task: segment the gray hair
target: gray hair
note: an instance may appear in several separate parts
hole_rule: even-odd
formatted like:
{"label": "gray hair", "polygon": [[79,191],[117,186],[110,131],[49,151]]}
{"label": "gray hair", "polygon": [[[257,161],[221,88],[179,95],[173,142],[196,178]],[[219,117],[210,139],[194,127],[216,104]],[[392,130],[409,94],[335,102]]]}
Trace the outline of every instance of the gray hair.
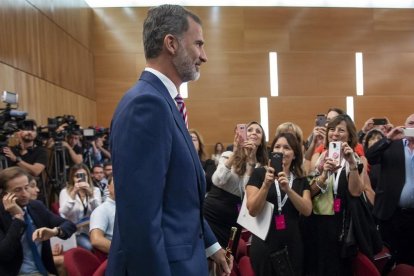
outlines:
{"label": "gray hair", "polygon": [[143,38],[145,58],[149,59],[158,57],[161,52],[163,46],[163,42],[166,35],[170,34],[179,38],[188,30],[189,26],[188,17],[192,18],[197,23],[201,25],[201,21],[199,17],[188,10],[178,5],[170,5],[166,4],[149,9],[147,17],[144,22],[143,29]]}

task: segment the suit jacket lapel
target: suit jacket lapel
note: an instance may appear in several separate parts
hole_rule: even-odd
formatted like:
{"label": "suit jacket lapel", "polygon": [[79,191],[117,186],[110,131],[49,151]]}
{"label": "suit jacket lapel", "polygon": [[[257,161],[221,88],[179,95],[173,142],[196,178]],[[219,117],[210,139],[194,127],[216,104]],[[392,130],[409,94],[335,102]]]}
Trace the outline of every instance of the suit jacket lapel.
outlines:
{"label": "suit jacket lapel", "polygon": [[203,176],[202,171],[200,160],[196,151],[190,135],[183,119],[177,107],[175,101],[171,97],[167,89],[164,85],[159,78],[150,72],[144,71],[141,75],[140,79],[148,82],[163,96],[168,103],[172,111],[174,118],[177,123],[178,127],[184,138],[189,149],[194,163],[198,181],[197,180],[200,202],[202,204],[204,197],[205,186],[205,182],[202,177]]}

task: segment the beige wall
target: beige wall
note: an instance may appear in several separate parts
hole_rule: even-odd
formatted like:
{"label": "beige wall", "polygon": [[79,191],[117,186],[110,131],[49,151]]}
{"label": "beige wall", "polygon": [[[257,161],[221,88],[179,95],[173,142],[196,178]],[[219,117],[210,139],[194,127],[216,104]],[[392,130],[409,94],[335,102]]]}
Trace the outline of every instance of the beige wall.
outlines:
{"label": "beige wall", "polygon": [[[285,121],[297,122],[306,134],[310,133],[315,115],[324,112],[331,106],[346,108],[346,96],[355,96],[355,117],[358,128],[371,116],[387,116],[397,125],[403,122],[407,115],[414,112],[413,101],[414,37],[414,10],[388,9],[289,8],[215,7],[190,8],[202,18],[208,58],[208,63],[202,66],[201,80],[189,84],[190,97],[186,102],[188,107],[190,127],[199,129],[210,149],[215,142],[221,141],[228,145],[232,140],[232,132],[236,123],[260,120],[259,97],[269,97],[270,134],[273,134],[277,125]],[[146,8],[103,8],[94,10],[93,31],[93,49],[95,56],[95,85],[97,100],[98,122],[104,125],[109,124],[113,110],[118,100],[129,87],[133,85],[145,65],[142,43],[142,23],[146,13]],[[279,97],[270,98],[268,51],[278,51],[279,85]],[[356,96],[355,73],[355,55],[356,51],[364,53],[365,96]]]}
{"label": "beige wall", "polygon": [[28,112],[28,118],[36,119],[40,124],[46,124],[47,118],[65,114],[72,114],[76,116],[80,124],[85,125],[96,124],[96,107],[93,74],[93,55],[90,49],[92,11],[83,0],[2,0],[0,7],[0,91],[7,90],[19,93],[19,110],[24,110]]}

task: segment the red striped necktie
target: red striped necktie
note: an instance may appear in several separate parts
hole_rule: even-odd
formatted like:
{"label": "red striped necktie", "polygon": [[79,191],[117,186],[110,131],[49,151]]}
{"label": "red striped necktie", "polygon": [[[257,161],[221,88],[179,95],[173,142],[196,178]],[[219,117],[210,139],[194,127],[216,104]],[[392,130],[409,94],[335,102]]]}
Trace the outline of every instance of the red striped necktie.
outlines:
{"label": "red striped necktie", "polygon": [[177,107],[182,116],[183,119],[185,123],[187,128],[188,128],[188,123],[187,112],[185,104],[183,99],[180,94],[176,94],[178,95],[175,98],[176,104],[177,102]]}

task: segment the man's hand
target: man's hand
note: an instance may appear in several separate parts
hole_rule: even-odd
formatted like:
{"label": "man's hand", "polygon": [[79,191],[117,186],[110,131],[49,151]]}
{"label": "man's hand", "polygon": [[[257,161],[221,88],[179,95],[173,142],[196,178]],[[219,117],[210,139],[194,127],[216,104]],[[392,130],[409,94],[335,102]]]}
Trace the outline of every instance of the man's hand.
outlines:
{"label": "man's hand", "polygon": [[219,273],[215,275],[226,276],[230,276],[233,265],[233,257],[231,254],[229,259],[226,258],[226,251],[222,248],[215,253],[210,257],[215,261],[217,268],[216,272]]}
{"label": "man's hand", "polygon": [[57,236],[58,232],[58,229],[56,228],[51,229],[46,227],[42,227],[42,228],[37,229],[33,232],[32,239],[34,241],[44,241],[48,240],[52,237]]}
{"label": "man's hand", "polygon": [[4,147],[3,151],[4,155],[14,162],[16,162],[16,156],[13,152],[9,147]]}
{"label": "man's hand", "polygon": [[24,212],[20,206],[16,203],[17,197],[14,193],[6,193],[2,199],[5,210],[11,214],[11,216],[22,215],[24,215]]}

